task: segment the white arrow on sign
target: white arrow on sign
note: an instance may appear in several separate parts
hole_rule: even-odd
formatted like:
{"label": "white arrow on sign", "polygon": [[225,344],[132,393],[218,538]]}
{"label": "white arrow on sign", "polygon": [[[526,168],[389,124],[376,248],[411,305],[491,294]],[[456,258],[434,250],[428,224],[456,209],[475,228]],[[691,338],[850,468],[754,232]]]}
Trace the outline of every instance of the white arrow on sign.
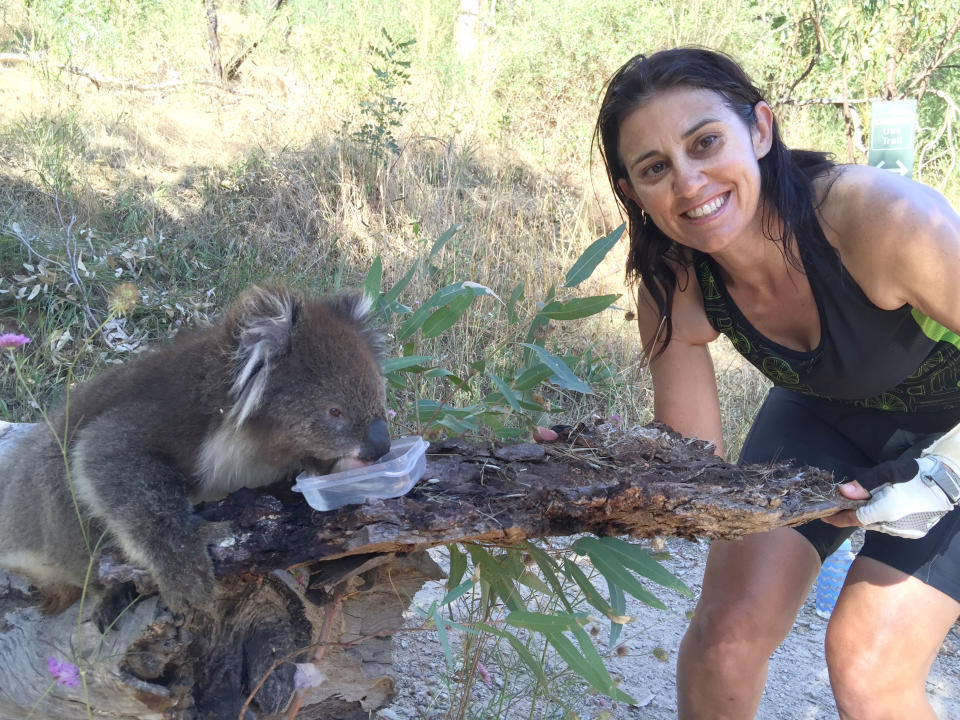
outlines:
{"label": "white arrow on sign", "polygon": [[879,169],[887,169],[888,171],[897,173],[902,176],[906,176],[909,172],[908,167],[903,164],[901,160],[897,159],[896,163],[898,167],[885,168],[885,161],[881,160],[875,167]]}

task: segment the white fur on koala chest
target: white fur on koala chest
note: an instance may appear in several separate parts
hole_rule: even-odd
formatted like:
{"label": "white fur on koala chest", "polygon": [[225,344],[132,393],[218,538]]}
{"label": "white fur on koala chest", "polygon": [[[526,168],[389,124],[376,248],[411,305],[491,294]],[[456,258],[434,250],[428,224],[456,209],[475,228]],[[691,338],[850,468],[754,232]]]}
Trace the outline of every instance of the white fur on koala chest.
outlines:
{"label": "white fur on koala chest", "polygon": [[225,423],[205,439],[200,449],[197,465],[198,483],[190,492],[190,499],[193,503],[221,498],[243,487],[257,487],[270,484],[279,480],[283,474],[283,469],[263,462],[258,451],[259,446],[255,438],[242,427],[238,428],[232,423]]}

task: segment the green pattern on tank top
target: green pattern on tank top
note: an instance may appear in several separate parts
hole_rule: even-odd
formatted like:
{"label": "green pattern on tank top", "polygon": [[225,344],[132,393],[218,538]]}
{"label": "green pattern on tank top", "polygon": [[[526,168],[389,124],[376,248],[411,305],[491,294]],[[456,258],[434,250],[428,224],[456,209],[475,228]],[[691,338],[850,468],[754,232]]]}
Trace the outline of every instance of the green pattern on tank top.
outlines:
{"label": "green pattern on tank top", "polygon": [[937,344],[916,371],[896,386],[878,395],[854,400],[831,398],[815,391],[801,380],[805,368],[816,361],[816,353],[810,353],[802,359],[788,359],[759,333],[751,333],[750,337],[737,328],[708,263],[703,261],[693,263],[703,293],[704,309],[711,326],[728,337],[736,350],[776,385],[800,393],[860,407],[893,411],[943,410],[960,407],[960,337],[915,309],[911,314],[923,333]]}
{"label": "green pattern on tank top", "polygon": [[926,336],[937,342],[948,342],[960,350],[960,338],[956,334],[914,308],[911,313]]}

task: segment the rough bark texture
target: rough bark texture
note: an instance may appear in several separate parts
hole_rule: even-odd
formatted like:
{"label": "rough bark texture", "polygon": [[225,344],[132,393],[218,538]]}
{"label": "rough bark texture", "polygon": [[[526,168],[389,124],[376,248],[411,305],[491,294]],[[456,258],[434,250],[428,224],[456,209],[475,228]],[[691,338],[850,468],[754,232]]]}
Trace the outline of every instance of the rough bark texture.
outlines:
{"label": "rough bark texture", "polygon": [[[580,428],[556,444],[499,446],[447,440],[430,446],[426,476],[407,496],[317,513],[299,495],[280,485],[261,491],[242,490],[221,501],[197,508],[205,518],[233,522],[234,542],[210,548],[223,588],[215,605],[190,617],[173,617],[154,596],[127,611],[103,637],[77,605],[58,617],[43,617],[31,608],[27,586],[15,579],[0,588],[0,718],[21,719],[34,706],[34,717],[55,720],[85,716],[82,691],[51,685],[46,658],[85,659],[87,696],[98,718],[237,718],[247,696],[266,674],[267,679],[250,707],[261,718],[280,717],[292,698],[294,665],[275,662],[300,649],[296,662],[308,662],[320,637],[327,639],[318,665],[327,680],[304,695],[298,718],[366,718],[369,711],[388,704],[394,692],[392,631],[400,627],[403,610],[422,583],[441,574],[423,550],[442,543],[474,540],[507,546],[528,538],[586,533],[640,537],[659,535],[730,537],[801,523],[855,504],[836,497],[831,476],[818,470],[775,466],[733,467],[716,458],[703,442],[685,440],[660,425],[624,430],[604,425]],[[135,582],[141,591],[150,591],[149,579],[132,567],[116,563],[107,550],[96,567],[105,583]],[[0,426],[0,455],[16,441],[17,426]],[[293,575],[276,571],[301,566]]]}

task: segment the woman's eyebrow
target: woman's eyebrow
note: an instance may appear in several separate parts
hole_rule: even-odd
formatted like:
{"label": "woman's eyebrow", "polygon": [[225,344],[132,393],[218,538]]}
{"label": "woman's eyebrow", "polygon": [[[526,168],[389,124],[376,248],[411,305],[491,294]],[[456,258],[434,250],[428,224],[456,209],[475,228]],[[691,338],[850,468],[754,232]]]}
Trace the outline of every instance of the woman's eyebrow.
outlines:
{"label": "woman's eyebrow", "polygon": [[[715,118],[705,118],[696,123],[681,135],[681,139],[686,139],[694,134],[704,126],[714,122],[719,122],[719,119]],[[655,150],[651,150],[633,160],[628,166],[628,168],[632,168],[636,165],[653,156],[659,153]]]}
{"label": "woman's eyebrow", "polygon": [[719,122],[718,118],[705,118],[697,123],[685,132],[680,136],[684,139],[688,138],[695,133],[704,126],[714,122]]}

